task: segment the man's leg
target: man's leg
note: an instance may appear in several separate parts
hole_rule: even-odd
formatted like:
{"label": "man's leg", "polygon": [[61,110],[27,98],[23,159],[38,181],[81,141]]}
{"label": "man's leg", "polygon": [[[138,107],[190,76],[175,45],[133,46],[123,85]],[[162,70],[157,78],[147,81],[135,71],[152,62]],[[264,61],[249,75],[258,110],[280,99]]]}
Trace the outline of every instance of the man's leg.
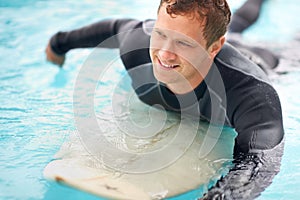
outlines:
{"label": "man's leg", "polygon": [[258,19],[262,4],[264,0],[247,0],[232,16],[231,22],[229,26],[229,32],[241,33],[242,32],[247,28],[250,26]]}

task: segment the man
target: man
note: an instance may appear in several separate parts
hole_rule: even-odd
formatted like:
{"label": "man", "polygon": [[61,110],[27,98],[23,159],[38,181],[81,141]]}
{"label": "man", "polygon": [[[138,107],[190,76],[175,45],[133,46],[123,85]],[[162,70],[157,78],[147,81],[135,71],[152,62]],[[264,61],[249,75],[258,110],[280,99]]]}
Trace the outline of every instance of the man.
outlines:
{"label": "man", "polygon": [[[237,199],[252,199],[259,195],[269,184],[278,171],[281,155],[269,158],[269,152],[280,144],[284,135],[280,102],[276,92],[269,82],[265,73],[261,69],[232,46],[226,43],[224,37],[231,15],[227,2],[223,0],[161,0],[156,21],[148,20],[143,22],[131,19],[105,20],[80,29],[68,32],[60,32],[52,37],[46,51],[48,60],[59,65],[63,64],[67,52],[73,48],[94,47],[101,43],[100,47],[113,48],[119,48],[122,60],[132,80],[132,85],[141,100],[150,105],[160,105],[168,110],[193,116],[206,120],[213,124],[229,126],[234,127],[238,134],[235,140],[233,167],[228,174],[209,190],[204,198]],[[102,42],[117,34],[111,42]],[[148,33],[150,27],[152,31],[151,37]]]}

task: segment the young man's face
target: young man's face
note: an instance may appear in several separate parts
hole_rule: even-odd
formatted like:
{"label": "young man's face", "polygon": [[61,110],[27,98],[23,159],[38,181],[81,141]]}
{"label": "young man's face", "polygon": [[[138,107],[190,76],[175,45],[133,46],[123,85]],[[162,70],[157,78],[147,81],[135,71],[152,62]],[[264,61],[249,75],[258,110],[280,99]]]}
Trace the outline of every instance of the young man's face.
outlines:
{"label": "young man's face", "polygon": [[166,11],[164,4],[159,11],[154,29],[151,36],[150,53],[153,65],[154,76],[161,82],[167,84],[170,88],[178,86],[187,81],[193,90],[198,85],[199,85],[209,70],[211,64],[206,48],[206,41],[203,36],[203,27],[196,17],[178,15],[172,18]]}

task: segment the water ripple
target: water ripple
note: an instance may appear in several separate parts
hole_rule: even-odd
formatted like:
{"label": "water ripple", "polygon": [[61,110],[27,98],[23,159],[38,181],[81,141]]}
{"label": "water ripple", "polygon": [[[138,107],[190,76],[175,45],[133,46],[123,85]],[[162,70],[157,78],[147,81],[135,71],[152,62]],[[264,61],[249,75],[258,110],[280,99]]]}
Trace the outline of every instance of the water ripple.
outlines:
{"label": "water ripple", "polygon": [[0,107],[0,111],[6,111],[19,112],[26,113],[29,112],[25,109],[13,107],[9,108],[6,108]]}

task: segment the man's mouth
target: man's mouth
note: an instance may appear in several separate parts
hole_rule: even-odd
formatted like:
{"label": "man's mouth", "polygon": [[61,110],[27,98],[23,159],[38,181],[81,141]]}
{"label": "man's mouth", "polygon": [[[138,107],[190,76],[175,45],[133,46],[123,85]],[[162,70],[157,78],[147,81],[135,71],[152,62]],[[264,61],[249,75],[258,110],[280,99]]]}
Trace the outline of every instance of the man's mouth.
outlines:
{"label": "man's mouth", "polygon": [[175,65],[171,64],[172,65],[164,63],[159,59],[158,60],[160,65],[164,68],[169,69],[173,69],[177,67],[179,67],[179,65]]}

